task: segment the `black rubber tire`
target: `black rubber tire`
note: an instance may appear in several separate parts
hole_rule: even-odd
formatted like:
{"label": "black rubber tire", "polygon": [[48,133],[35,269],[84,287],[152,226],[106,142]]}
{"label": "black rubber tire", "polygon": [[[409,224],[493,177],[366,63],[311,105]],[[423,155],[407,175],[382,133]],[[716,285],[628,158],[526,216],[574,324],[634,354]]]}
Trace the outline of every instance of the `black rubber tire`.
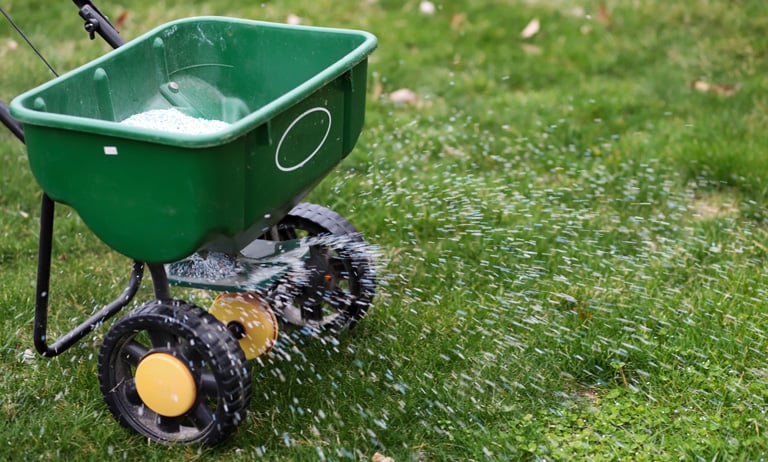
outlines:
{"label": "black rubber tire", "polygon": [[[141,434],[154,441],[167,444],[186,444],[197,443],[212,446],[231,434],[246,417],[252,390],[252,379],[244,354],[233,336],[222,323],[199,307],[185,302],[174,300],[161,301],[154,300],[133,311],[115,323],[105,337],[98,359],[98,375],[103,396],[108,407],[120,424]],[[150,352],[171,353],[189,366],[197,386],[196,400],[189,412],[181,416],[172,418],[160,416],[144,404],[136,391],[135,380],[136,365]]]}
{"label": "black rubber tire", "polygon": [[[278,225],[278,229],[283,233],[290,229],[307,231],[312,236],[327,234],[338,236],[345,235],[350,235],[352,239],[360,242],[364,242],[363,238],[355,227],[346,219],[341,215],[334,211],[326,207],[312,203],[302,202],[297,205],[292,209],[288,213]],[[289,238],[296,238],[295,234]]]}
{"label": "black rubber tire", "polygon": [[[325,330],[338,330],[352,327],[365,316],[374,299],[376,282],[375,262],[366,242],[354,226],[341,215],[328,208],[313,203],[300,203],[287,214],[276,227],[279,240],[303,238],[319,238],[323,236],[344,237],[344,239],[329,239],[327,246],[321,238],[310,249],[310,256],[306,266],[314,276],[293,295],[293,300],[288,303],[301,311],[301,321],[285,316],[284,303],[277,297],[273,298],[272,306],[282,321],[301,326],[309,325]],[[332,278],[330,285],[321,279],[323,273],[330,274]],[[323,311],[332,311],[332,315],[324,316]]]}

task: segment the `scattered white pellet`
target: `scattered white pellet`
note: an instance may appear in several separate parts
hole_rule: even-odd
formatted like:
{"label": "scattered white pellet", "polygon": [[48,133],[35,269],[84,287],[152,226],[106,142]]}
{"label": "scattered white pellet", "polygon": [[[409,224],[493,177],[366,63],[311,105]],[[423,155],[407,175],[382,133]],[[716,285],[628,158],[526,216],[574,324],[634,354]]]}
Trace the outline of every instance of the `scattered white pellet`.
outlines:
{"label": "scattered white pellet", "polygon": [[189,116],[181,112],[174,108],[166,109],[152,110],[136,114],[122,121],[121,123],[142,128],[146,128],[175,133],[192,134],[210,134],[227,128],[230,124],[226,122],[218,120],[210,120]]}

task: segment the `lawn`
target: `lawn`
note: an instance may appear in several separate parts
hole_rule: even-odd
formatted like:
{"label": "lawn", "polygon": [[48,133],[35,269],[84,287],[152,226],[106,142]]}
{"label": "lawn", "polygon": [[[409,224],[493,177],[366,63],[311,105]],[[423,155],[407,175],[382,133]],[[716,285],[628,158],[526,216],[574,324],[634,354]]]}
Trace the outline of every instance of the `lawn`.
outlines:
{"label": "lawn", "polygon": [[[768,454],[768,317],[766,310],[768,275],[768,131],[768,6],[757,0],[626,1],[510,0],[459,0],[429,4],[413,0],[280,1],[99,2],[128,39],[172,19],[207,14],[368,30],[378,37],[379,47],[370,58],[366,125],[353,153],[307,197],[346,216],[375,247],[380,261],[378,294],[368,318],[336,338],[295,337],[253,364],[254,392],[249,415],[233,437],[215,448],[159,446],[124,430],[112,419],[99,391],[95,360],[107,325],[57,359],[31,355],[40,190],[30,172],[23,145],[7,133],[0,134],[0,421],[0,460],[379,460],[384,456],[397,460],[761,460]],[[54,247],[51,329],[60,333],[123,290],[131,262],[96,239],[71,208],[58,207]],[[106,44],[89,41],[73,4],[62,0],[53,5],[13,0],[5,7],[60,73],[107,52]],[[0,56],[4,61],[0,97],[3,101],[51,78],[50,72],[7,24],[0,29]],[[211,294],[175,288],[174,295],[207,307]],[[153,298],[146,283],[136,304]]]}

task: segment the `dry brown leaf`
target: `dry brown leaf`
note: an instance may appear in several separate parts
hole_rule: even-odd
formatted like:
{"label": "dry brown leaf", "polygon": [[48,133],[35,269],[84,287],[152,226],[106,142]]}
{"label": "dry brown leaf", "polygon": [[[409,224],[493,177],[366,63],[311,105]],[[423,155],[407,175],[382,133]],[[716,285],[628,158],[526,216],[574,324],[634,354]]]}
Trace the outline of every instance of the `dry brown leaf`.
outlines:
{"label": "dry brown leaf", "polygon": [[396,103],[409,104],[415,104],[420,100],[417,94],[411,90],[406,88],[396,90],[389,95],[390,100]]}
{"label": "dry brown leaf", "polygon": [[521,46],[522,50],[527,54],[532,55],[538,55],[542,53],[542,50],[539,46],[527,43],[522,43]]}
{"label": "dry brown leaf", "polygon": [[466,14],[464,13],[457,13],[452,16],[451,21],[451,29],[454,31],[458,31],[462,26],[466,20]]}
{"label": "dry brown leaf", "polygon": [[598,3],[598,9],[597,20],[604,25],[612,25],[613,21],[612,17],[608,9],[604,3]]}
{"label": "dry brown leaf", "polygon": [[373,456],[371,460],[373,462],[394,462],[394,459],[377,452]]}
{"label": "dry brown leaf", "polygon": [[461,158],[466,157],[466,155],[463,150],[446,145],[444,146],[443,147],[443,152],[448,155],[455,157],[459,157]]}
{"label": "dry brown leaf", "polygon": [[383,92],[383,86],[380,81],[376,80],[373,86],[372,97],[372,99],[375,101],[379,100]]}
{"label": "dry brown leaf", "polygon": [[117,18],[115,21],[115,27],[118,31],[122,29],[129,15],[129,11],[123,11]]}
{"label": "dry brown leaf", "polygon": [[690,87],[695,90],[697,91],[704,92],[708,92],[710,89],[710,85],[706,82],[698,80],[691,82]]}
{"label": "dry brown leaf", "polygon": [[705,81],[699,80],[695,80],[689,84],[690,88],[696,91],[714,93],[712,94],[727,96],[732,96],[739,89],[737,84],[724,83],[718,84],[711,84]]}
{"label": "dry brown leaf", "polygon": [[711,91],[716,94],[728,96],[735,94],[738,89],[738,85],[725,83],[726,84],[716,84],[712,86]]}
{"label": "dry brown leaf", "polygon": [[540,30],[540,22],[538,18],[533,18],[526,26],[521,33],[520,36],[525,39],[532,37],[537,34]]}

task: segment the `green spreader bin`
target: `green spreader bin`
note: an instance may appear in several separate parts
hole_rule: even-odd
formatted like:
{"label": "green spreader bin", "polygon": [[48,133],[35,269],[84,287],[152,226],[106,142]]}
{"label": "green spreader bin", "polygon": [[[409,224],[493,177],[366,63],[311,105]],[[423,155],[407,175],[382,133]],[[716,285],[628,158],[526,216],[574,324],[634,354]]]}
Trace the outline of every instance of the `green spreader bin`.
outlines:
{"label": "green spreader bin", "polygon": [[[151,263],[172,262],[205,248],[234,254],[278,221],[353,149],[362,128],[366,98],[367,56],[376,48],[376,38],[367,32],[277,24],[221,17],[196,17],[168,23],[83,66],[17,97],[10,105],[12,115],[23,123],[31,170],[44,191],[55,201],[71,205],[95,234],[113,249],[134,259]],[[133,115],[172,108],[197,118],[225,121],[231,124],[211,134],[176,133],[154,128],[140,128],[120,123]]]}

